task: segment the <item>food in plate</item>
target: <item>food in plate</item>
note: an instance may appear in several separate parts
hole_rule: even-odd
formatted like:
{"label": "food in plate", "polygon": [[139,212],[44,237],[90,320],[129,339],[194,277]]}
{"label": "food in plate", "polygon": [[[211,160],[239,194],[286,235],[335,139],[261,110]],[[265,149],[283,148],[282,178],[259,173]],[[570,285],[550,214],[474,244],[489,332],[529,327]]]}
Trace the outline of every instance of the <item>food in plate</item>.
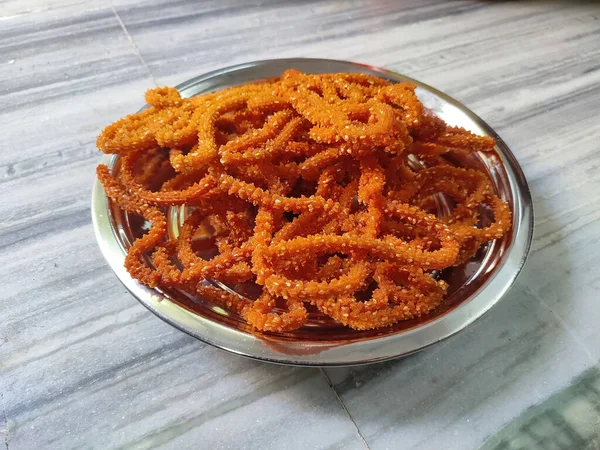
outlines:
{"label": "food in plate", "polygon": [[[183,99],[175,88],[155,88],[146,93],[148,108],[105,127],[96,142],[100,151],[120,155],[118,171],[101,164],[96,171],[108,197],[127,212],[147,220],[149,230],[129,247],[125,265],[132,277],[152,288],[176,288],[237,313],[257,330],[275,332],[292,331],[305,325],[314,309],[355,330],[376,329],[428,314],[442,303],[448,286],[444,279],[444,269],[467,263],[484,243],[502,237],[511,227],[511,208],[497,196],[485,172],[457,167],[448,156],[494,151],[495,140],[448,125],[420,103],[412,83],[392,83],[374,76],[352,73],[311,75],[288,69],[282,76],[195,97]],[[169,229],[170,208],[185,208],[185,221],[175,234]],[[205,281],[213,279],[233,288],[225,290]]]}

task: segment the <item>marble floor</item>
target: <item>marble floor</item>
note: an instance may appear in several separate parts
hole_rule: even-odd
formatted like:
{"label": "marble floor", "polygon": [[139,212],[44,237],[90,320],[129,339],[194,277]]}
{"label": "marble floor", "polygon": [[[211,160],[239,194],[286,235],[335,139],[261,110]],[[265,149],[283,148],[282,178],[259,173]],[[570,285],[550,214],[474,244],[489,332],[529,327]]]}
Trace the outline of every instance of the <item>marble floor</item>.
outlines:
{"label": "marble floor", "polygon": [[[293,1],[91,0],[5,0],[0,2],[0,261],[0,407],[0,434],[7,450],[38,449],[224,448],[273,449],[591,449],[600,448],[600,119],[600,2],[534,1],[515,2],[406,0]],[[399,360],[356,368],[315,369],[283,367],[252,361],[206,346],[159,321],[124,290],[103,260],[93,234],[89,209],[91,189],[99,156],[94,143],[101,127],[141,106],[143,91],[153,86],[179,83],[202,73],[239,62],[280,57],[312,57],[344,59],[385,67],[421,80],[457,98],[487,121],[512,148],[528,177],[535,205],[536,226],[532,254],[516,286],[495,308],[463,332],[427,350]]]}

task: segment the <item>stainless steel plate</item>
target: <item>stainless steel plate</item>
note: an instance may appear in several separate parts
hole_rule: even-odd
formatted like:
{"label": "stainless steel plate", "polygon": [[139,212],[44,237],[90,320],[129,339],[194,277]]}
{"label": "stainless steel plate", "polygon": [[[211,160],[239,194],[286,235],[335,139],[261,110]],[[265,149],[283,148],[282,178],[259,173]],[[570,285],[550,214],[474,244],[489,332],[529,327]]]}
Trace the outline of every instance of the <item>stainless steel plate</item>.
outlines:
{"label": "stainless steel plate", "polygon": [[[510,204],[513,214],[512,232],[481,249],[473,261],[443,273],[450,285],[449,294],[443,305],[427,317],[400,323],[391,328],[362,332],[350,330],[317,314],[312,315],[308,325],[294,332],[257,334],[235,315],[199,298],[192,298],[179,292],[150,289],[133,280],[123,266],[126,250],[143,226],[118,209],[105,195],[102,187],[97,181],[93,188],[92,213],[96,236],[104,256],[119,279],[142,304],[168,323],[207,343],[244,356],[283,364],[328,366],[372,363],[412,353],[436,343],[461,330],[481,316],[499,301],[513,283],[523,266],[531,244],[533,229],[533,211],[530,193],[522,171],[508,147],[486,123],[454,99],[420,82],[386,70],[349,62],[313,59],[284,59],[248,63],[218,70],[193,79],[177,87],[186,97],[279,75],[289,67],[308,73],[357,72],[375,75],[394,81],[409,81],[418,85],[417,94],[423,103],[451,125],[461,126],[478,134],[493,136],[497,141],[497,155],[479,154],[458,163],[486,171],[492,180],[497,193]],[[117,172],[119,164],[118,157],[106,157],[102,160]],[[172,226],[177,228],[178,214],[175,210]]]}

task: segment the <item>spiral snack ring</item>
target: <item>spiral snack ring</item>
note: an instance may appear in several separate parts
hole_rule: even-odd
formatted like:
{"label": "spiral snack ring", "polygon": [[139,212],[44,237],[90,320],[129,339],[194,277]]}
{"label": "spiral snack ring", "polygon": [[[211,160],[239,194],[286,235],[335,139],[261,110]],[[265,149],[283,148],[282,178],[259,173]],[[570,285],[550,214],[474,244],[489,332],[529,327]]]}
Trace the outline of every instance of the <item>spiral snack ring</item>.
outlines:
{"label": "spiral snack ring", "polygon": [[[376,329],[429,314],[443,302],[448,286],[443,277],[445,269],[467,262],[484,243],[501,237],[511,228],[511,212],[507,204],[496,195],[485,172],[455,166],[447,155],[494,151],[495,141],[448,125],[421,104],[411,83],[394,84],[376,77],[358,74],[333,74],[311,75],[288,69],[281,77],[187,99],[172,88],[159,88],[146,92],[147,109],[110,124],[97,139],[98,149],[121,156],[119,168],[113,175],[107,166],[99,165],[97,173],[107,195],[123,210],[147,220],[150,229],[130,246],[125,264],[131,276],[149,287],[177,288],[239,314],[251,327],[264,332],[286,332],[302,327],[317,310],[345,326],[359,330]],[[176,237],[167,232],[167,208],[183,206],[189,213]],[[215,280],[233,286],[242,283],[254,285],[258,293],[253,299],[211,286],[205,280]],[[442,195],[449,200],[450,212],[437,217],[435,199]]]}

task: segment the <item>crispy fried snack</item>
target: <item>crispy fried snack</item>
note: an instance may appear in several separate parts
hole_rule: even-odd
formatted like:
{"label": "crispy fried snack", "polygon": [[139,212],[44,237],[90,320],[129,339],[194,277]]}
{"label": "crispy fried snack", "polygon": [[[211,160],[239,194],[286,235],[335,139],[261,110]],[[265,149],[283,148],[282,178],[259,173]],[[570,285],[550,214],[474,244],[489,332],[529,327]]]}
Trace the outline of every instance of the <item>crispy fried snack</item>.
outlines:
{"label": "crispy fried snack", "polygon": [[[236,313],[259,331],[282,332],[296,329],[308,322],[310,308],[319,310],[344,325],[359,330],[391,326],[396,322],[424,316],[440,305],[448,287],[444,280],[432,276],[432,272],[467,262],[484,243],[502,237],[511,227],[511,213],[507,203],[497,197],[485,173],[453,166],[443,155],[453,151],[465,153],[494,151],[495,141],[448,125],[421,104],[411,83],[392,83],[376,77],[358,74],[307,75],[290,69],[278,78],[191,98],[182,98],[175,88],[159,88],[146,92],[147,109],[119,120],[103,130],[96,143],[102,152],[120,155],[120,169],[114,174],[103,164],[96,171],[106,193],[121,209],[142,217],[151,224],[149,231],[132,244],[124,264],[133,277],[151,287],[177,288],[202,297]],[[260,294],[254,299],[208,286],[207,278],[233,285],[249,283],[259,287]],[[185,205],[190,212],[177,237],[168,235],[166,209]],[[435,214],[435,198],[450,198],[451,213],[440,217]],[[494,219],[483,225],[481,215],[491,209]],[[409,163],[411,158],[422,162],[418,169]]]}

